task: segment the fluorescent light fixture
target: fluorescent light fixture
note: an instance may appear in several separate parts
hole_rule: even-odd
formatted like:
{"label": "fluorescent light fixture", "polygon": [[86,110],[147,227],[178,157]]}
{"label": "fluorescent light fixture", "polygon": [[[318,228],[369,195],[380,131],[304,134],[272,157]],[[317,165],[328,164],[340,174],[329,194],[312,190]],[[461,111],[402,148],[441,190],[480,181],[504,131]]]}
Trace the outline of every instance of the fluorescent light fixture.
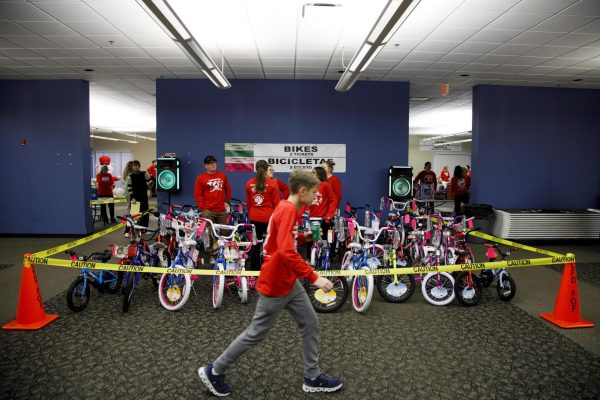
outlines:
{"label": "fluorescent light fixture", "polygon": [[214,85],[221,89],[227,89],[232,86],[227,79],[217,67],[212,59],[197,42],[193,36],[170,6],[166,0],[136,0],[146,11],[177,44],[182,50],[194,63]]}
{"label": "fluorescent light fixture", "polygon": [[436,144],[434,144],[434,148],[437,145],[443,145],[454,144],[470,142],[473,140],[471,139],[466,139],[462,140],[459,140],[442,143]]}
{"label": "fluorescent light fixture", "polygon": [[471,135],[471,131],[464,131],[466,132],[461,132],[452,134],[436,136],[428,138],[422,139],[421,140],[422,142],[434,140],[445,139],[457,136],[466,136]]}
{"label": "fluorescent light fixture", "polygon": [[139,143],[136,141],[132,141],[124,139],[112,138],[103,136],[93,135],[95,134],[90,134],[91,139],[92,138],[104,140],[115,141],[120,141],[135,144]]}
{"label": "fluorescent light fixture", "polygon": [[124,132],[120,131],[111,130],[100,128],[92,127],[92,133],[97,133],[98,131],[113,134],[122,135],[135,138],[136,139],[143,139],[151,141],[156,141],[156,138],[148,137],[142,135],[137,133]]}
{"label": "fluorescent light fixture", "polygon": [[336,91],[344,92],[349,90],[358,79],[360,75],[368,66],[402,24],[412,12],[421,0],[390,0],[384,9],[362,45],[352,59],[344,72],[335,88]]}

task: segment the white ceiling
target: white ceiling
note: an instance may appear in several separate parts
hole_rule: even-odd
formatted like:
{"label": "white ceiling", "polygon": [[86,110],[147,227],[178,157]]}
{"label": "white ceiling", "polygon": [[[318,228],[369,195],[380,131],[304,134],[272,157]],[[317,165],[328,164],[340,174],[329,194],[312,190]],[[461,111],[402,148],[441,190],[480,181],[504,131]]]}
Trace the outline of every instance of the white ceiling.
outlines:
{"label": "white ceiling", "polygon": [[[361,80],[411,82],[411,97],[428,97],[426,102],[411,101],[410,134],[448,134],[471,129],[471,88],[477,84],[600,88],[600,0],[422,0],[416,10],[362,75]],[[134,132],[153,132],[155,128],[155,78],[203,78],[202,74],[134,0],[55,0],[11,1],[0,0],[0,79],[87,79],[91,87],[91,122],[93,127]],[[235,90],[236,79],[304,79],[331,80],[332,91],[342,71],[373,25],[388,0],[332,0],[338,7],[317,7],[307,1],[289,0],[169,0],[195,37],[219,65],[223,62],[225,74]],[[450,94],[441,96],[441,86],[450,83]]]}

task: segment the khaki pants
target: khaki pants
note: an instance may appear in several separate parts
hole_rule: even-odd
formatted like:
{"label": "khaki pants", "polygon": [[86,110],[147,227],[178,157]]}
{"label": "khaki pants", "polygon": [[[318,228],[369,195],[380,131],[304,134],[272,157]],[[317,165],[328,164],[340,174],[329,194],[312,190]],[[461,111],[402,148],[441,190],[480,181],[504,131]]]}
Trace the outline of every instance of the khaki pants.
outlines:
{"label": "khaki pants", "polygon": [[[227,224],[227,212],[215,212],[208,210],[202,210],[202,216],[207,219],[211,220],[214,224]],[[212,231],[210,234],[211,239],[211,243],[210,248],[205,250],[209,256],[214,257],[217,255],[218,249],[218,244],[214,237]]]}

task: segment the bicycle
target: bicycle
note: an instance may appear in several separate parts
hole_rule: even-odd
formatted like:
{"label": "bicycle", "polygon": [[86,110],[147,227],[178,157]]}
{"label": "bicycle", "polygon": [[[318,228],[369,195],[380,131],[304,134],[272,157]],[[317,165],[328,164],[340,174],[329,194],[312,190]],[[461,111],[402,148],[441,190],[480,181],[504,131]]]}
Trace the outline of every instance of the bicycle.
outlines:
{"label": "bicycle", "polygon": [[80,274],[68,287],[66,298],[68,307],[74,312],[79,312],[84,310],[88,305],[90,298],[90,284],[101,292],[116,293],[120,286],[121,280],[119,274],[106,270],[100,270],[97,275],[89,269],[85,267],[85,262],[92,260],[97,260],[102,263],[106,263],[113,255],[112,250],[108,249],[103,252],[96,252],[92,253],[88,256],[78,256],[74,250],[67,250],[65,253],[69,255],[70,259],[73,263],[82,262],[83,267]]}
{"label": "bicycle", "polygon": [[[491,269],[483,270],[480,275],[480,279],[483,286],[485,288],[489,286],[495,281],[497,282],[497,295],[501,301],[509,301],[516,295],[516,284],[514,280],[506,270],[505,268],[501,268],[497,269]],[[489,244],[483,244],[487,247],[486,256],[490,262],[497,260],[496,249],[501,256],[501,260],[504,261],[506,257],[510,256],[512,251],[517,251],[514,247],[503,253],[497,243]]]}
{"label": "bicycle", "polygon": [[[323,313],[329,313],[337,311],[346,301],[348,294],[348,283],[343,277],[337,276],[327,276],[326,278],[333,283],[333,287],[329,292],[325,292],[321,289],[311,284],[307,278],[305,281],[305,288],[315,311]],[[329,240],[320,240],[320,230],[313,235],[314,240],[311,249],[310,265],[316,270],[328,270],[330,266],[330,262],[331,248]],[[311,221],[320,221],[322,218],[310,218]]]}
{"label": "bicycle", "polygon": [[[255,225],[247,223],[237,224],[233,226],[229,225],[215,224],[210,220],[203,218],[198,218],[203,222],[202,232],[206,223],[210,225],[212,233],[218,240],[218,250],[214,265],[215,271],[233,270],[237,272],[243,272],[245,269],[245,260],[248,252],[252,245],[256,245]],[[213,308],[218,309],[222,304],[225,285],[225,276],[217,273],[217,275],[213,276],[213,287],[212,300]],[[246,276],[237,276],[228,279],[233,280],[237,288],[241,302],[246,303],[248,299],[248,280]],[[251,228],[251,242],[234,242],[234,236],[243,228]],[[240,255],[239,246],[246,248],[244,256]],[[222,231],[230,231],[229,235],[223,234]]]}

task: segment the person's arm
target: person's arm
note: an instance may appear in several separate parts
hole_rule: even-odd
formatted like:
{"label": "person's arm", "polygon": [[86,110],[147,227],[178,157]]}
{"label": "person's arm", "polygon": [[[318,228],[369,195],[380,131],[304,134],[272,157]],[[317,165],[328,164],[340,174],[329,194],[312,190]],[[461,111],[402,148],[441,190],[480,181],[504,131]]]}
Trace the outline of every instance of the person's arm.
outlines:
{"label": "person's arm", "polygon": [[275,208],[279,203],[281,199],[280,197],[281,195],[280,189],[277,181],[273,179],[272,182],[273,192],[272,194],[273,198],[272,202],[273,204],[273,208]]}
{"label": "person's arm", "polygon": [[246,202],[247,212],[249,216],[251,212],[252,201],[251,203],[252,194],[252,190],[251,187],[249,180],[246,184]]}
{"label": "person's arm", "polygon": [[223,181],[224,186],[225,196],[225,201],[227,204],[231,198],[231,187],[227,178],[225,174],[223,174],[223,178],[224,182]]}
{"label": "person's arm", "polygon": [[198,175],[195,181],[194,192],[194,198],[198,207],[202,210],[204,209],[203,196],[203,184],[202,180],[201,175]]}
{"label": "person's arm", "polygon": [[326,213],[326,217],[329,221],[330,220],[334,217],[336,209],[338,208],[338,200],[336,195],[331,186],[331,185],[327,184],[323,186],[327,188],[326,190],[325,188],[326,195],[328,198],[328,208]]}
{"label": "person's arm", "polygon": [[280,179],[277,180],[277,181],[281,191],[283,192],[282,197],[282,199],[287,199],[289,196],[289,189],[287,185]]}
{"label": "person's arm", "polygon": [[128,202],[131,202],[132,200],[133,187],[132,186],[131,176],[129,175],[126,180],[126,195]]}
{"label": "person's arm", "polygon": [[294,275],[298,278],[308,278],[311,283],[315,283],[318,277],[311,266],[304,260],[296,250],[294,238],[294,226],[296,223],[296,216],[292,213],[283,213],[279,215],[279,221],[279,225],[277,231],[276,244],[277,242],[278,252],[281,256],[281,263],[292,269]]}

